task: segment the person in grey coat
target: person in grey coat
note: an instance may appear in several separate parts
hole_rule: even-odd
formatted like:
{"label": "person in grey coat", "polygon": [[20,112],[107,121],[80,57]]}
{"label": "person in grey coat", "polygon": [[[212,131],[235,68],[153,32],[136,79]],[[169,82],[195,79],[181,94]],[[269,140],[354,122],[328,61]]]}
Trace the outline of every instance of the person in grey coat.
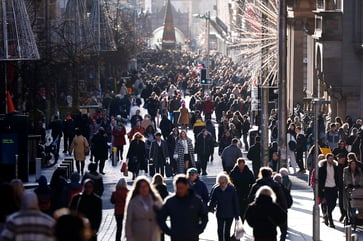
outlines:
{"label": "person in grey coat", "polygon": [[229,174],[230,172],[233,168],[235,164],[237,159],[240,157],[242,157],[242,153],[239,147],[238,146],[238,140],[237,138],[233,138],[232,141],[232,143],[223,150],[221,156],[222,160],[223,170]]}

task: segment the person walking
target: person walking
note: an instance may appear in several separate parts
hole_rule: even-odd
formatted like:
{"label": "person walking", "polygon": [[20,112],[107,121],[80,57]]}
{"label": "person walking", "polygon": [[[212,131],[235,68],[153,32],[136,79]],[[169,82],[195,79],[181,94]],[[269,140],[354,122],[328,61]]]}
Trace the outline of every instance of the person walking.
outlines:
{"label": "person walking", "polygon": [[276,227],[284,224],[287,220],[287,214],[280,206],[276,204],[276,196],[273,190],[269,186],[265,185],[259,188],[256,194],[256,197],[252,204],[248,206],[245,217],[247,222],[253,229],[253,235],[255,241],[277,241],[277,232]]}
{"label": "person walking", "polygon": [[195,142],[195,151],[197,155],[198,159],[197,160],[197,166],[196,164],[199,173],[202,173],[203,176],[207,175],[207,164],[209,160],[209,157],[213,154],[214,148],[214,140],[211,134],[207,129],[203,129],[200,134],[199,133]]}
{"label": "person walking", "polygon": [[232,141],[232,143],[222,151],[221,156],[222,161],[223,169],[226,173],[230,173],[230,172],[234,166],[236,161],[239,157],[242,157],[242,153],[238,145],[239,140],[237,138],[233,138]]}
{"label": "person walking", "polygon": [[144,137],[140,132],[136,132],[132,138],[126,157],[129,171],[131,171],[133,176],[132,177],[133,181],[139,174],[139,170],[141,169],[147,171],[147,168],[146,157],[148,154],[146,151],[145,146]]}
{"label": "person walking", "polygon": [[[199,241],[199,236],[204,230],[208,221],[208,213],[207,208],[203,202],[190,187],[188,178],[183,174],[179,174],[174,177],[174,182],[175,194],[167,199],[164,203],[158,215],[158,223],[165,234],[169,235],[172,241]],[[170,217],[170,223],[168,226],[167,221],[168,217]]]}
{"label": "person walking", "polygon": [[338,168],[338,162],[334,159],[334,155],[331,153],[327,153],[324,160],[319,161],[318,178],[318,186],[319,190],[318,195],[321,201],[321,207],[323,215],[325,225],[335,229],[334,221],[333,220],[332,213],[335,208],[338,195],[338,187],[337,187],[339,180],[337,168]]}
{"label": "person walking", "polygon": [[164,167],[166,162],[169,158],[169,154],[167,144],[164,140],[161,139],[161,133],[156,131],[155,135],[155,139],[151,144],[150,152],[149,157],[151,162],[152,161],[154,165],[156,173],[160,173],[163,177],[164,175]]}
{"label": "person walking", "polygon": [[238,220],[240,214],[240,210],[237,193],[234,186],[230,181],[229,177],[226,173],[222,172],[216,177],[217,183],[213,188],[210,201],[208,207],[209,211],[213,212],[216,207],[217,227],[218,237],[218,241],[230,241],[230,232],[233,219]]}
{"label": "person walking", "polygon": [[91,237],[90,241],[97,241],[97,233],[100,227],[102,218],[102,199],[98,195],[94,193],[94,182],[90,179],[86,179],[83,183],[83,192],[80,193],[74,196],[73,197],[69,208],[80,215],[82,215],[89,220],[91,228]]}
{"label": "person walking", "polygon": [[236,189],[239,200],[239,202],[240,212],[239,212],[241,220],[244,221],[244,218],[245,212],[249,203],[248,202],[248,196],[250,192],[251,186],[255,183],[255,179],[253,173],[246,164],[246,162],[244,158],[241,157],[237,159],[236,164],[232,170],[230,174],[231,183],[232,182]]}
{"label": "person walking", "polygon": [[291,166],[293,170],[293,173],[296,174],[296,169],[297,165],[295,152],[296,150],[297,143],[296,139],[295,124],[291,123],[287,131],[287,157],[289,158]]}
{"label": "person walking", "polygon": [[195,168],[189,168],[187,171],[188,178],[190,182],[190,187],[195,193],[196,194],[200,196],[205,204],[208,205],[208,203],[210,199],[208,189],[205,183],[205,182],[200,179],[198,170]]}
{"label": "person walking", "polygon": [[85,174],[84,173],[85,162],[86,156],[86,151],[90,149],[89,143],[88,143],[87,139],[83,136],[78,128],[76,128],[75,131],[76,136],[74,137],[72,142],[70,146],[69,153],[73,153],[76,165],[77,172],[81,175]]}
{"label": "person walking", "polygon": [[116,190],[112,192],[110,200],[113,205],[114,203],[114,214],[117,228],[116,229],[116,241],[121,241],[122,231],[123,221],[124,217],[124,213],[126,202],[127,195],[129,191],[127,187],[127,183],[125,178],[123,177],[121,178],[120,178],[116,185],[115,189]]}
{"label": "person walking", "polygon": [[245,151],[247,151],[249,150],[249,146],[247,138],[248,138],[248,133],[251,127],[250,121],[249,120],[248,115],[244,115],[243,117],[242,128],[241,126],[242,132],[243,142]]}
{"label": "person walking", "polygon": [[191,167],[195,167],[194,154],[194,148],[192,142],[192,140],[187,136],[187,132],[183,129],[180,133],[180,137],[179,140],[177,140],[173,156],[174,159],[177,160],[177,173],[185,173],[187,169]]}
{"label": "person walking", "polygon": [[42,212],[39,208],[37,195],[32,191],[25,191],[22,196],[21,203],[21,209],[7,217],[4,227],[0,235],[0,240],[4,241],[23,240],[32,240],[53,241],[54,239],[52,231],[53,225],[55,224],[55,220],[49,215]]}
{"label": "person walking", "polygon": [[170,134],[166,139],[168,148],[169,156],[171,164],[173,170],[173,174],[176,174],[177,172],[177,161],[174,157],[174,153],[176,146],[176,144],[179,139],[179,132],[178,128],[173,128],[172,132]]}
{"label": "person walking", "polygon": [[85,180],[91,179],[93,182],[93,189],[94,193],[98,195],[100,197],[102,197],[104,191],[104,187],[103,178],[97,171],[97,164],[95,163],[89,163],[88,168],[88,172],[86,172],[82,179],[81,183],[84,184]]}
{"label": "person walking", "polygon": [[63,153],[66,154],[68,150],[68,148],[72,141],[74,137],[75,133],[75,124],[73,119],[70,114],[68,114],[63,122],[63,127],[62,129],[64,138],[63,139],[64,148]]}
{"label": "person walking", "polygon": [[178,119],[178,123],[181,127],[182,129],[187,130],[189,125],[191,116],[187,107],[186,107],[185,103],[182,103],[180,110],[180,114]]}
{"label": "person walking", "polygon": [[152,241],[159,241],[161,232],[157,222],[157,211],[162,205],[162,200],[157,192],[150,183],[148,179],[144,176],[139,176],[135,181],[131,190],[128,195],[126,204],[125,219],[125,236],[126,240],[139,241],[143,241],[147,240]]}
{"label": "person walking", "polygon": [[247,154],[247,158],[252,161],[252,167],[255,178],[256,180],[258,177],[259,171],[261,167],[261,138],[260,136],[256,136],[255,139],[255,144],[251,146]]}
{"label": "person walking", "polygon": [[117,120],[117,124],[114,127],[112,131],[112,146],[117,148],[117,159],[122,161],[123,159],[124,146],[126,145],[126,137],[125,139],[126,132],[126,128],[122,122],[121,120]]}
{"label": "person walking", "polygon": [[97,132],[93,137],[91,141],[93,148],[93,152],[94,160],[96,164],[96,167],[98,164],[99,173],[103,175],[105,175],[104,170],[105,162],[108,158],[108,150],[109,148],[107,140],[107,135],[103,127],[100,127]]}

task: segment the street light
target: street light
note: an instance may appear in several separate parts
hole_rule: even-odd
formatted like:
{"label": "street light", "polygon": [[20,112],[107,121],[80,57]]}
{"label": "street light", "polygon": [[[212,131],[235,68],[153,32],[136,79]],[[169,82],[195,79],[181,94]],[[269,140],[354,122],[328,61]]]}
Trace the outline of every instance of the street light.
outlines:
{"label": "street light", "polygon": [[204,19],[206,20],[205,25],[206,23],[205,28],[206,28],[205,31],[206,49],[206,53],[207,57],[207,59],[209,55],[210,45],[209,41],[210,27],[210,21],[211,17],[210,14],[210,10],[203,15],[199,14],[193,14],[193,16],[197,18]]}

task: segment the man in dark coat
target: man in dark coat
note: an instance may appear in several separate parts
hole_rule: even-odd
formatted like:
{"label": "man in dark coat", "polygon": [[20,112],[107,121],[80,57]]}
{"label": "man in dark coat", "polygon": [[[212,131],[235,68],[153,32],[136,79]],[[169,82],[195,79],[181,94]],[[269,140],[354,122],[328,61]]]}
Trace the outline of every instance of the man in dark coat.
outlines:
{"label": "man in dark coat", "polygon": [[261,143],[260,145],[261,138],[260,136],[256,136],[255,139],[255,144],[251,146],[247,154],[247,158],[252,161],[252,166],[255,178],[257,179],[258,177],[259,171],[261,167]]}
{"label": "man in dark coat", "polygon": [[103,127],[100,127],[98,131],[93,137],[91,141],[92,143],[92,154],[97,165],[99,161],[99,172],[104,175],[105,174],[103,171],[105,164],[105,162],[108,158],[108,151],[109,147],[107,141],[107,135]]}
{"label": "man in dark coat", "polygon": [[338,185],[339,181],[338,170],[338,162],[334,159],[334,155],[331,153],[327,153],[324,160],[319,161],[318,177],[319,186],[318,184],[319,191],[318,194],[321,201],[321,207],[325,224],[330,227],[335,228],[334,221],[333,223],[332,213],[335,207],[338,196]]}
{"label": "man in dark coat", "polygon": [[83,185],[84,189],[82,193],[73,196],[70,206],[71,210],[83,215],[89,220],[91,226],[92,236],[91,241],[97,241],[97,233],[101,224],[102,216],[102,200],[99,196],[94,193],[94,182],[90,179],[85,180]]}
{"label": "man in dark coat", "polygon": [[239,199],[240,213],[241,220],[244,220],[244,217],[246,209],[248,205],[248,196],[250,192],[251,186],[255,183],[255,179],[253,174],[252,172],[246,164],[245,159],[241,157],[237,159],[237,163],[230,173],[230,178],[236,189],[237,193]]}
{"label": "man in dark coat", "polygon": [[155,140],[151,142],[150,152],[149,157],[150,161],[152,161],[154,165],[156,173],[160,173],[163,177],[164,175],[164,168],[166,161],[166,159],[169,159],[169,155],[167,143],[163,140],[161,138],[161,133],[156,131],[155,136]]}
{"label": "man in dark coat", "polygon": [[197,136],[197,138],[195,142],[195,152],[198,156],[197,167],[199,174],[201,169],[203,175],[207,175],[206,168],[207,170],[207,164],[209,160],[209,157],[213,154],[214,144],[214,140],[211,134],[207,129],[203,129]]}
{"label": "man in dark coat", "polygon": [[[175,177],[174,186],[176,190],[175,195],[167,199],[158,214],[158,222],[161,228],[164,233],[171,236],[171,241],[199,241],[199,236],[204,230],[208,221],[208,213],[207,208],[201,199],[195,195],[193,190],[190,187],[188,178],[184,174],[180,174]],[[170,227],[166,223],[167,217],[170,217]]]}
{"label": "man in dark coat", "polygon": [[199,178],[199,174],[197,169],[195,168],[189,168],[187,171],[188,178],[190,182],[190,187],[195,193],[196,194],[200,196],[205,204],[207,205],[209,201],[209,192],[207,187],[205,183]]}

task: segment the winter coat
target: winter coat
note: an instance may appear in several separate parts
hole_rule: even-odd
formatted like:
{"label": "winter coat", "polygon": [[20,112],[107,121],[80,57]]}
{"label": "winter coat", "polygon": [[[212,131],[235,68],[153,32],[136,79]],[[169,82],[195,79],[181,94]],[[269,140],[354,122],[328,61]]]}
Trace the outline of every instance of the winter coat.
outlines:
{"label": "winter coat", "polygon": [[240,201],[240,203],[247,203],[247,199],[250,192],[250,190],[252,186],[255,182],[255,180],[254,176],[252,172],[247,165],[245,165],[243,170],[241,173],[238,165],[236,165],[232,170],[230,174],[230,176],[231,180],[235,187]]}
{"label": "winter coat", "polygon": [[240,149],[237,145],[232,144],[223,149],[221,156],[222,160],[222,164],[225,170],[225,167],[231,167],[231,168],[235,165],[236,161],[239,157],[242,157],[242,153]]}
{"label": "winter coat", "polygon": [[98,231],[101,224],[102,216],[102,200],[100,197],[93,193],[89,195],[83,194],[85,193],[82,193],[75,195],[72,199],[70,207],[71,210],[75,211],[80,214],[87,218],[90,222],[91,228],[94,232]]}
{"label": "winter coat", "polygon": [[115,190],[117,191],[113,191],[111,195],[111,199],[110,200],[113,205],[114,203],[114,215],[124,215],[124,213],[126,202],[126,198],[129,190],[127,188],[123,187],[120,187]]}
{"label": "winter coat", "polygon": [[155,200],[152,199],[151,195],[146,199],[148,200],[143,200],[141,196],[137,195],[131,199],[127,205],[125,215],[125,236],[127,241],[146,241],[144,240],[153,241],[160,241],[161,231],[157,223],[157,218],[154,206],[161,207],[162,205],[162,200],[159,198]]}
{"label": "winter coat", "polygon": [[211,196],[210,202],[208,208],[212,212],[216,206],[216,217],[219,218],[238,218],[240,213],[240,208],[237,193],[234,186],[230,184],[228,184],[225,190],[221,190],[223,189],[218,185],[213,189]]}
{"label": "winter coat", "polygon": [[123,126],[115,126],[112,131],[113,141],[113,146],[122,146],[126,144],[126,140],[125,138],[126,132],[126,128]]}
{"label": "winter coat", "polygon": [[127,154],[127,159],[129,160],[128,164],[128,168],[131,172],[135,172],[139,170],[139,169],[146,170],[147,170],[146,165],[146,155],[148,155],[145,148],[145,142],[144,142],[140,140],[132,140],[130,144]]}
{"label": "winter coat", "polygon": [[[318,193],[320,198],[324,198],[324,191],[327,174],[327,164],[328,166],[327,159],[326,159],[319,161],[318,166],[319,166],[318,175],[318,183],[319,181],[318,189],[319,187]],[[336,187],[338,188],[339,179],[338,172],[338,162],[335,160],[333,160],[334,164],[334,176]]]}
{"label": "winter coat", "polygon": [[276,196],[276,202],[283,210],[287,210],[288,209],[288,205],[285,194],[284,193],[280,185],[274,181],[271,177],[265,177],[257,180],[255,184],[251,187],[251,190],[249,194],[248,199],[249,203],[252,203],[255,199],[255,195],[258,189],[263,186],[266,185],[268,186],[275,192]]}
{"label": "winter coat", "polygon": [[96,161],[100,160],[104,160],[108,159],[109,150],[109,147],[107,143],[107,136],[100,133],[99,133],[95,135],[94,135],[91,141],[92,143],[92,154],[95,158]]}
{"label": "winter coat", "polygon": [[203,202],[207,205],[210,199],[209,194],[209,193],[208,189],[206,185],[198,176],[196,180],[194,182],[190,182],[190,187],[195,193],[195,194],[200,196]]}
{"label": "winter coat", "polygon": [[178,124],[183,125],[188,125],[190,120],[190,115],[189,110],[185,107],[186,108],[181,108],[180,111],[179,119],[178,120]]}
{"label": "winter coat", "polygon": [[[184,162],[184,147],[181,139],[179,139],[177,140],[174,152],[175,153],[173,154],[177,156],[176,160],[177,158],[178,173],[183,173],[185,172],[184,167],[185,167]],[[189,138],[187,138],[188,152],[190,156],[191,160],[190,166],[191,166],[195,167],[194,150],[192,142],[193,141]]]}
{"label": "winter coat", "polygon": [[195,144],[195,153],[197,153],[197,155],[205,156],[209,156],[213,154],[214,148],[214,140],[211,134],[209,132],[204,138],[204,133],[203,135],[204,129],[197,137]]}
{"label": "winter coat", "polygon": [[72,153],[74,150],[74,156],[75,160],[80,161],[84,161],[86,158],[85,151],[87,147],[89,150],[89,144],[87,140],[84,136],[80,135],[74,137],[72,142],[70,148],[69,152]]}
{"label": "winter coat", "polygon": [[94,183],[94,193],[101,197],[103,195],[104,189],[104,185],[102,175],[101,175],[97,172],[86,172],[83,177],[82,180],[82,185],[86,179],[91,179]]}
{"label": "winter coat", "polygon": [[168,158],[169,158],[169,154],[167,144],[164,140],[161,140],[161,147],[163,154],[163,159],[159,159],[158,156],[158,144],[156,140],[153,140],[151,144],[149,158],[153,160],[154,165],[158,166],[159,165],[164,165],[167,157]]}
{"label": "winter coat", "polygon": [[[158,221],[160,226],[164,233],[171,236],[171,240],[175,240],[194,241],[199,240],[199,236],[204,230],[207,224],[208,220],[208,214],[207,209],[205,205],[200,198],[195,195],[193,190],[190,189],[188,195],[184,197],[179,197],[175,195],[168,198],[166,200],[158,215]],[[169,216],[170,218],[170,226],[166,225],[166,221]]]}
{"label": "winter coat", "polygon": [[281,226],[287,222],[287,213],[281,208],[277,204],[273,203],[271,197],[262,195],[257,198],[255,202],[253,203],[247,208],[245,217],[248,223],[253,229],[253,233],[255,240],[264,240],[269,241],[276,240],[277,233],[276,228],[277,226]]}

